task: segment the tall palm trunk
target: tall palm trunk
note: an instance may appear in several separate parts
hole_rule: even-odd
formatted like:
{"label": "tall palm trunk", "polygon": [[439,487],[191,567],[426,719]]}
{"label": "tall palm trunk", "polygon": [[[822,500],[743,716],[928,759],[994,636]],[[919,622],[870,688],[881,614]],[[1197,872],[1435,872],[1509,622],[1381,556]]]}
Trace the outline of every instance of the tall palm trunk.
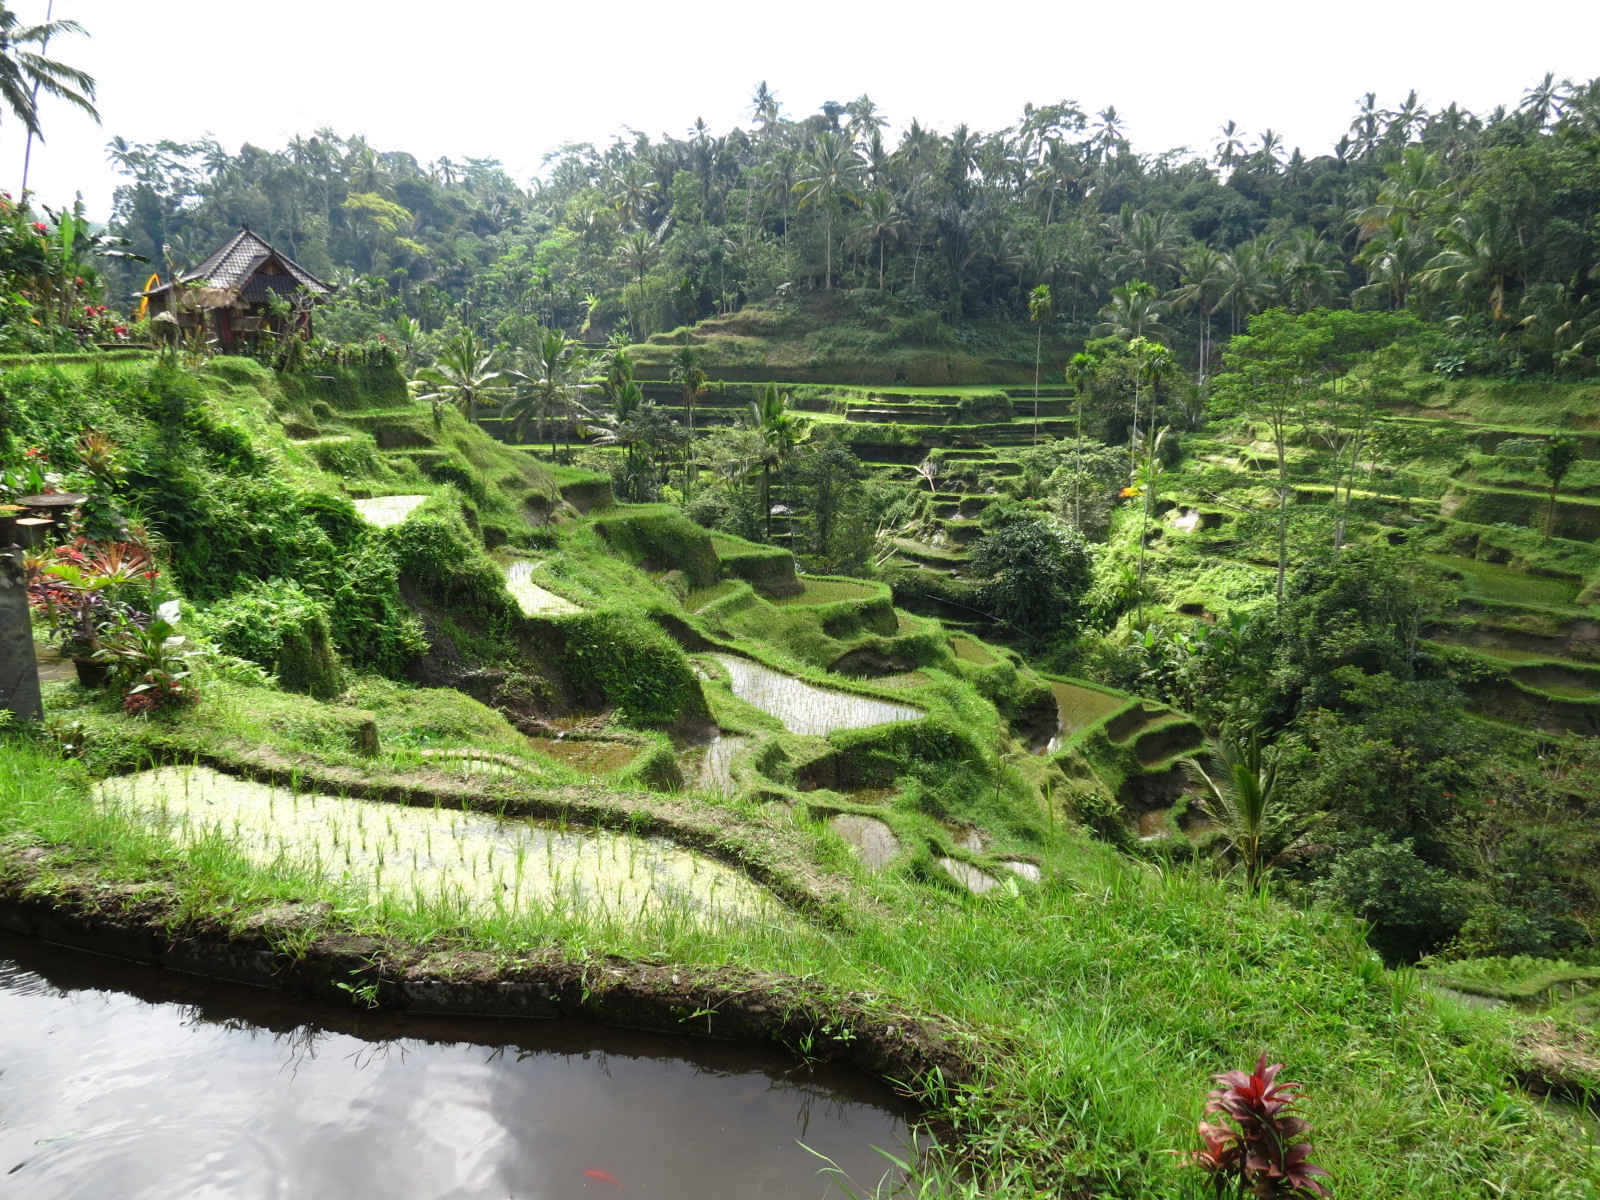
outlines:
{"label": "tall palm trunk", "polygon": [[1033,397],[1033,419],[1032,442],[1037,445],[1038,435],[1040,379],[1042,356],[1042,339],[1043,323],[1039,322],[1036,332],[1036,351],[1035,374]]}

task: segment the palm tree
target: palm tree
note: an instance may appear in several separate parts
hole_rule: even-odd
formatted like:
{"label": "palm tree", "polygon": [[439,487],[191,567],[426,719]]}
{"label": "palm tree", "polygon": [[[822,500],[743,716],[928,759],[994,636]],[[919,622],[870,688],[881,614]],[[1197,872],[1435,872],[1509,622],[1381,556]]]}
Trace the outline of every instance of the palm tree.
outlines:
{"label": "palm tree", "polygon": [[1226,125],[1220,128],[1221,137],[1214,147],[1214,160],[1224,172],[1231,170],[1234,165],[1243,158],[1245,149],[1241,131],[1234,120],[1229,120]]}
{"label": "palm tree", "polygon": [[[685,410],[689,437],[692,443],[695,433],[694,425],[696,402],[705,393],[708,376],[702,364],[702,353],[699,349],[685,345],[676,350],[672,357],[669,380],[679,386]],[[689,494],[692,490],[692,454],[685,457],[685,499],[689,498]]]}
{"label": "palm tree", "polygon": [[1185,252],[1180,287],[1169,297],[1176,307],[1196,309],[1203,314],[1196,381],[1203,384],[1207,377],[1211,352],[1211,318],[1222,302],[1226,287],[1225,254],[1198,243]]}
{"label": "palm tree", "polygon": [[1268,264],[1266,252],[1260,242],[1245,242],[1235,247],[1219,264],[1222,277],[1222,290],[1218,305],[1229,308],[1231,332],[1237,335],[1243,324],[1242,319],[1259,310],[1270,295],[1271,288],[1266,276]]}
{"label": "palm tree", "polygon": [[766,536],[771,539],[771,478],[774,467],[781,466],[791,455],[808,430],[810,423],[808,419],[796,417],[790,407],[787,395],[780,395],[776,384],[767,383],[759,399],[748,405],[747,420],[749,427],[761,433],[764,447],[761,460],[762,470],[762,503]]}
{"label": "palm tree", "polygon": [[[29,136],[44,140],[37,111],[40,92],[75,105],[99,122],[99,115],[93,103],[96,90],[96,80],[82,71],[46,57],[43,53],[52,37],[86,33],[78,22],[70,20],[47,20],[40,24],[24,26],[9,6],[0,2],[0,96],[13,116],[22,123]],[[41,47],[39,53],[25,48],[34,45]]]}
{"label": "palm tree", "polygon": [[1028,305],[1029,319],[1036,327],[1036,354],[1033,413],[1033,443],[1037,445],[1039,388],[1042,358],[1042,338],[1044,326],[1053,316],[1051,293],[1048,284],[1039,284],[1030,293]]}
{"label": "palm tree", "polygon": [[495,383],[503,376],[494,367],[494,355],[476,334],[469,330],[459,335],[448,343],[434,364],[419,371],[408,385],[414,397],[430,402],[435,428],[441,428],[443,412],[450,407],[458,408],[469,421],[475,418],[478,406],[502,394],[502,388]]}
{"label": "palm tree", "polygon": [[1293,854],[1307,848],[1311,833],[1324,819],[1323,814],[1301,814],[1287,810],[1279,791],[1280,748],[1274,744],[1263,748],[1258,731],[1253,731],[1241,741],[1215,737],[1208,740],[1206,755],[1210,769],[1197,758],[1185,758],[1181,763],[1202,794],[1197,804],[1213,820],[1245,874],[1247,888],[1253,892],[1260,890],[1267,873]]}
{"label": "palm tree", "polygon": [[876,245],[878,253],[878,290],[884,290],[885,250],[887,242],[897,239],[906,226],[906,221],[887,190],[879,187],[867,197],[865,207],[865,220],[860,229],[861,237]]}
{"label": "palm tree", "polygon": [[1107,225],[1117,243],[1111,257],[1116,273],[1124,279],[1168,279],[1177,269],[1180,258],[1180,244],[1174,231],[1172,217],[1165,212],[1155,214],[1140,212],[1123,219],[1114,219]]}
{"label": "palm tree", "polygon": [[856,189],[860,165],[853,149],[837,132],[824,130],[818,134],[794,187],[800,198],[798,207],[821,209],[825,220],[825,267],[824,290],[831,290],[832,275],[833,223],[835,211],[842,202],[854,202],[858,199]]}
{"label": "palm tree", "polygon": [[556,454],[555,431],[558,425],[570,432],[574,418],[589,415],[580,400],[589,387],[586,380],[591,368],[590,360],[578,351],[577,344],[559,330],[540,327],[535,332],[532,344],[511,376],[513,387],[502,408],[502,418],[514,420],[518,442],[522,441],[524,428],[530,420],[538,420],[546,424],[552,459]]}
{"label": "palm tree", "polygon": [[1515,232],[1494,211],[1462,213],[1440,232],[1441,248],[1418,277],[1418,282],[1430,287],[1450,286],[1465,300],[1475,293],[1485,293],[1490,317],[1498,324],[1505,315],[1508,279],[1516,269],[1517,238]]}
{"label": "palm tree", "polygon": [[1112,289],[1112,301],[1100,312],[1101,322],[1093,331],[1097,336],[1112,336],[1131,342],[1138,339],[1162,341],[1171,336],[1171,330],[1161,321],[1167,312],[1167,306],[1159,297],[1154,286],[1142,280],[1131,280],[1126,284]]}
{"label": "palm tree", "polygon": [[668,222],[664,221],[653,234],[646,228],[636,228],[629,232],[620,244],[618,252],[622,262],[636,282],[639,308],[635,316],[638,326],[637,336],[642,340],[649,335],[647,314],[645,308],[645,279],[650,269],[660,257],[661,245],[668,227]]}
{"label": "palm tree", "polygon": [[1144,585],[1149,521],[1155,504],[1163,467],[1162,454],[1169,427],[1164,426],[1158,430],[1152,428],[1148,430],[1141,450],[1139,466],[1134,476],[1133,486],[1137,491],[1141,504],[1141,516],[1137,575],[1138,619],[1140,627],[1144,627],[1143,614]]}
{"label": "palm tree", "polygon": [[1339,297],[1339,284],[1347,279],[1335,247],[1309,228],[1301,228],[1293,231],[1284,243],[1283,269],[1286,293],[1292,310],[1303,311],[1331,303]]}
{"label": "palm tree", "polygon": [[1075,456],[1073,486],[1073,524],[1081,530],[1081,507],[1082,450],[1084,439],[1082,424],[1083,402],[1085,393],[1099,371],[1100,361],[1096,356],[1079,351],[1069,362],[1065,372],[1067,380],[1073,385],[1075,400],[1074,445]]}
{"label": "palm tree", "polygon": [[1175,360],[1170,350],[1160,344],[1141,337],[1133,340],[1129,347],[1134,363],[1135,395],[1129,446],[1129,471],[1130,483],[1134,472],[1136,450],[1140,441],[1139,425],[1143,387],[1148,383],[1153,389],[1170,376],[1175,368]]}

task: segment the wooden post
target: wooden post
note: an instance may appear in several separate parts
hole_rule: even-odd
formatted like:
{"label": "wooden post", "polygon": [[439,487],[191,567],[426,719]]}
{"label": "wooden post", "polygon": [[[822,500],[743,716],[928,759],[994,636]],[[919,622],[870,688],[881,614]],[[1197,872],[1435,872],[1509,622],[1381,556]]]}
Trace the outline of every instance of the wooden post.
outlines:
{"label": "wooden post", "polygon": [[43,712],[29,610],[20,553],[12,547],[0,549],[0,712],[10,712],[20,723],[42,720]]}

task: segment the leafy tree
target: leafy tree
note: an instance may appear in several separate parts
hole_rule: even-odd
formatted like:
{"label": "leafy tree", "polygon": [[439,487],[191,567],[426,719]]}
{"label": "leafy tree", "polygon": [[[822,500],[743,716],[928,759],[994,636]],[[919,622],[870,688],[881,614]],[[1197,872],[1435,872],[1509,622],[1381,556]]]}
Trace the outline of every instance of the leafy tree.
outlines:
{"label": "leafy tree", "polygon": [[1413,323],[1403,314],[1346,312],[1322,309],[1297,316],[1278,308],[1251,319],[1248,335],[1234,338],[1224,356],[1226,373],[1218,378],[1215,394],[1220,412],[1242,414],[1265,422],[1271,434],[1276,458],[1277,522],[1277,600],[1282,607],[1288,563],[1288,504],[1291,492],[1287,450],[1292,425],[1300,424],[1322,390],[1344,374],[1362,356],[1411,330]]}
{"label": "leafy tree", "polygon": [[1369,675],[1383,674],[1400,681],[1416,680],[1424,663],[1423,631],[1453,607],[1457,594],[1442,572],[1404,547],[1350,545],[1334,558],[1306,563],[1292,577],[1278,623],[1278,691],[1295,711],[1340,707],[1349,684],[1338,675],[1341,668],[1352,668]]}
{"label": "leafy tree", "polygon": [[1548,439],[1542,447],[1539,456],[1539,466],[1550,482],[1550,489],[1543,537],[1548,541],[1553,529],[1559,488],[1563,480],[1580,457],[1582,443],[1573,435],[1557,435]]}
{"label": "leafy tree", "polygon": [[981,587],[981,604],[997,618],[1037,645],[1059,636],[1074,637],[1082,619],[1084,599],[1091,583],[1089,554],[1078,531],[1060,525],[1034,511],[1003,502],[989,507],[984,514],[985,533],[974,545],[968,564],[974,577],[985,580]]}
{"label": "leafy tree", "polygon": [[852,521],[863,496],[862,482],[868,473],[846,445],[831,439],[809,443],[791,462],[788,475],[800,502],[796,505],[803,518],[807,556],[825,571],[858,568],[871,546],[873,532],[861,520]]}

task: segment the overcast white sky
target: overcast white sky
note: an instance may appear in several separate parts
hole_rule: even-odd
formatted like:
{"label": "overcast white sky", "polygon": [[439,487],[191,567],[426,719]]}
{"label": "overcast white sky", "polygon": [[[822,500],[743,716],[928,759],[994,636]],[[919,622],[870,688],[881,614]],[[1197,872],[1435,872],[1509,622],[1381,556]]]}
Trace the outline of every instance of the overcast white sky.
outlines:
{"label": "overcast white sky", "polygon": [[[603,142],[625,126],[680,135],[700,115],[718,132],[743,119],[754,83],[765,78],[792,116],[867,92],[897,127],[913,117],[944,131],[962,121],[985,131],[1012,123],[1025,103],[1075,99],[1088,110],[1115,104],[1139,150],[1212,146],[1218,126],[1231,117],[1252,133],[1270,125],[1309,154],[1324,152],[1346,129],[1362,92],[1393,105],[1413,86],[1431,106],[1456,101],[1476,110],[1513,102],[1546,71],[1581,79],[1600,74],[1600,0],[1547,0],[1539,5],[1469,0],[1422,0],[1384,5],[1214,0],[1213,4],[1063,0],[949,4],[940,0],[721,4],[497,2],[493,0],[277,0],[272,5],[214,0],[195,5],[121,0],[55,0],[55,16],[77,19],[93,36],[57,42],[51,52],[98,77],[103,127],[59,105],[47,109],[46,145],[35,148],[31,186],[53,204],[82,189],[94,216],[105,216],[117,178],[105,162],[104,145],[114,133],[138,142],[214,135],[232,150],[247,141],[268,146],[323,125],[420,158],[497,156],[521,179],[533,173],[545,152],[568,141]],[[22,134],[10,120],[0,125],[0,187],[15,191],[20,173]],[[24,22],[43,18],[47,0],[10,0]]]}

